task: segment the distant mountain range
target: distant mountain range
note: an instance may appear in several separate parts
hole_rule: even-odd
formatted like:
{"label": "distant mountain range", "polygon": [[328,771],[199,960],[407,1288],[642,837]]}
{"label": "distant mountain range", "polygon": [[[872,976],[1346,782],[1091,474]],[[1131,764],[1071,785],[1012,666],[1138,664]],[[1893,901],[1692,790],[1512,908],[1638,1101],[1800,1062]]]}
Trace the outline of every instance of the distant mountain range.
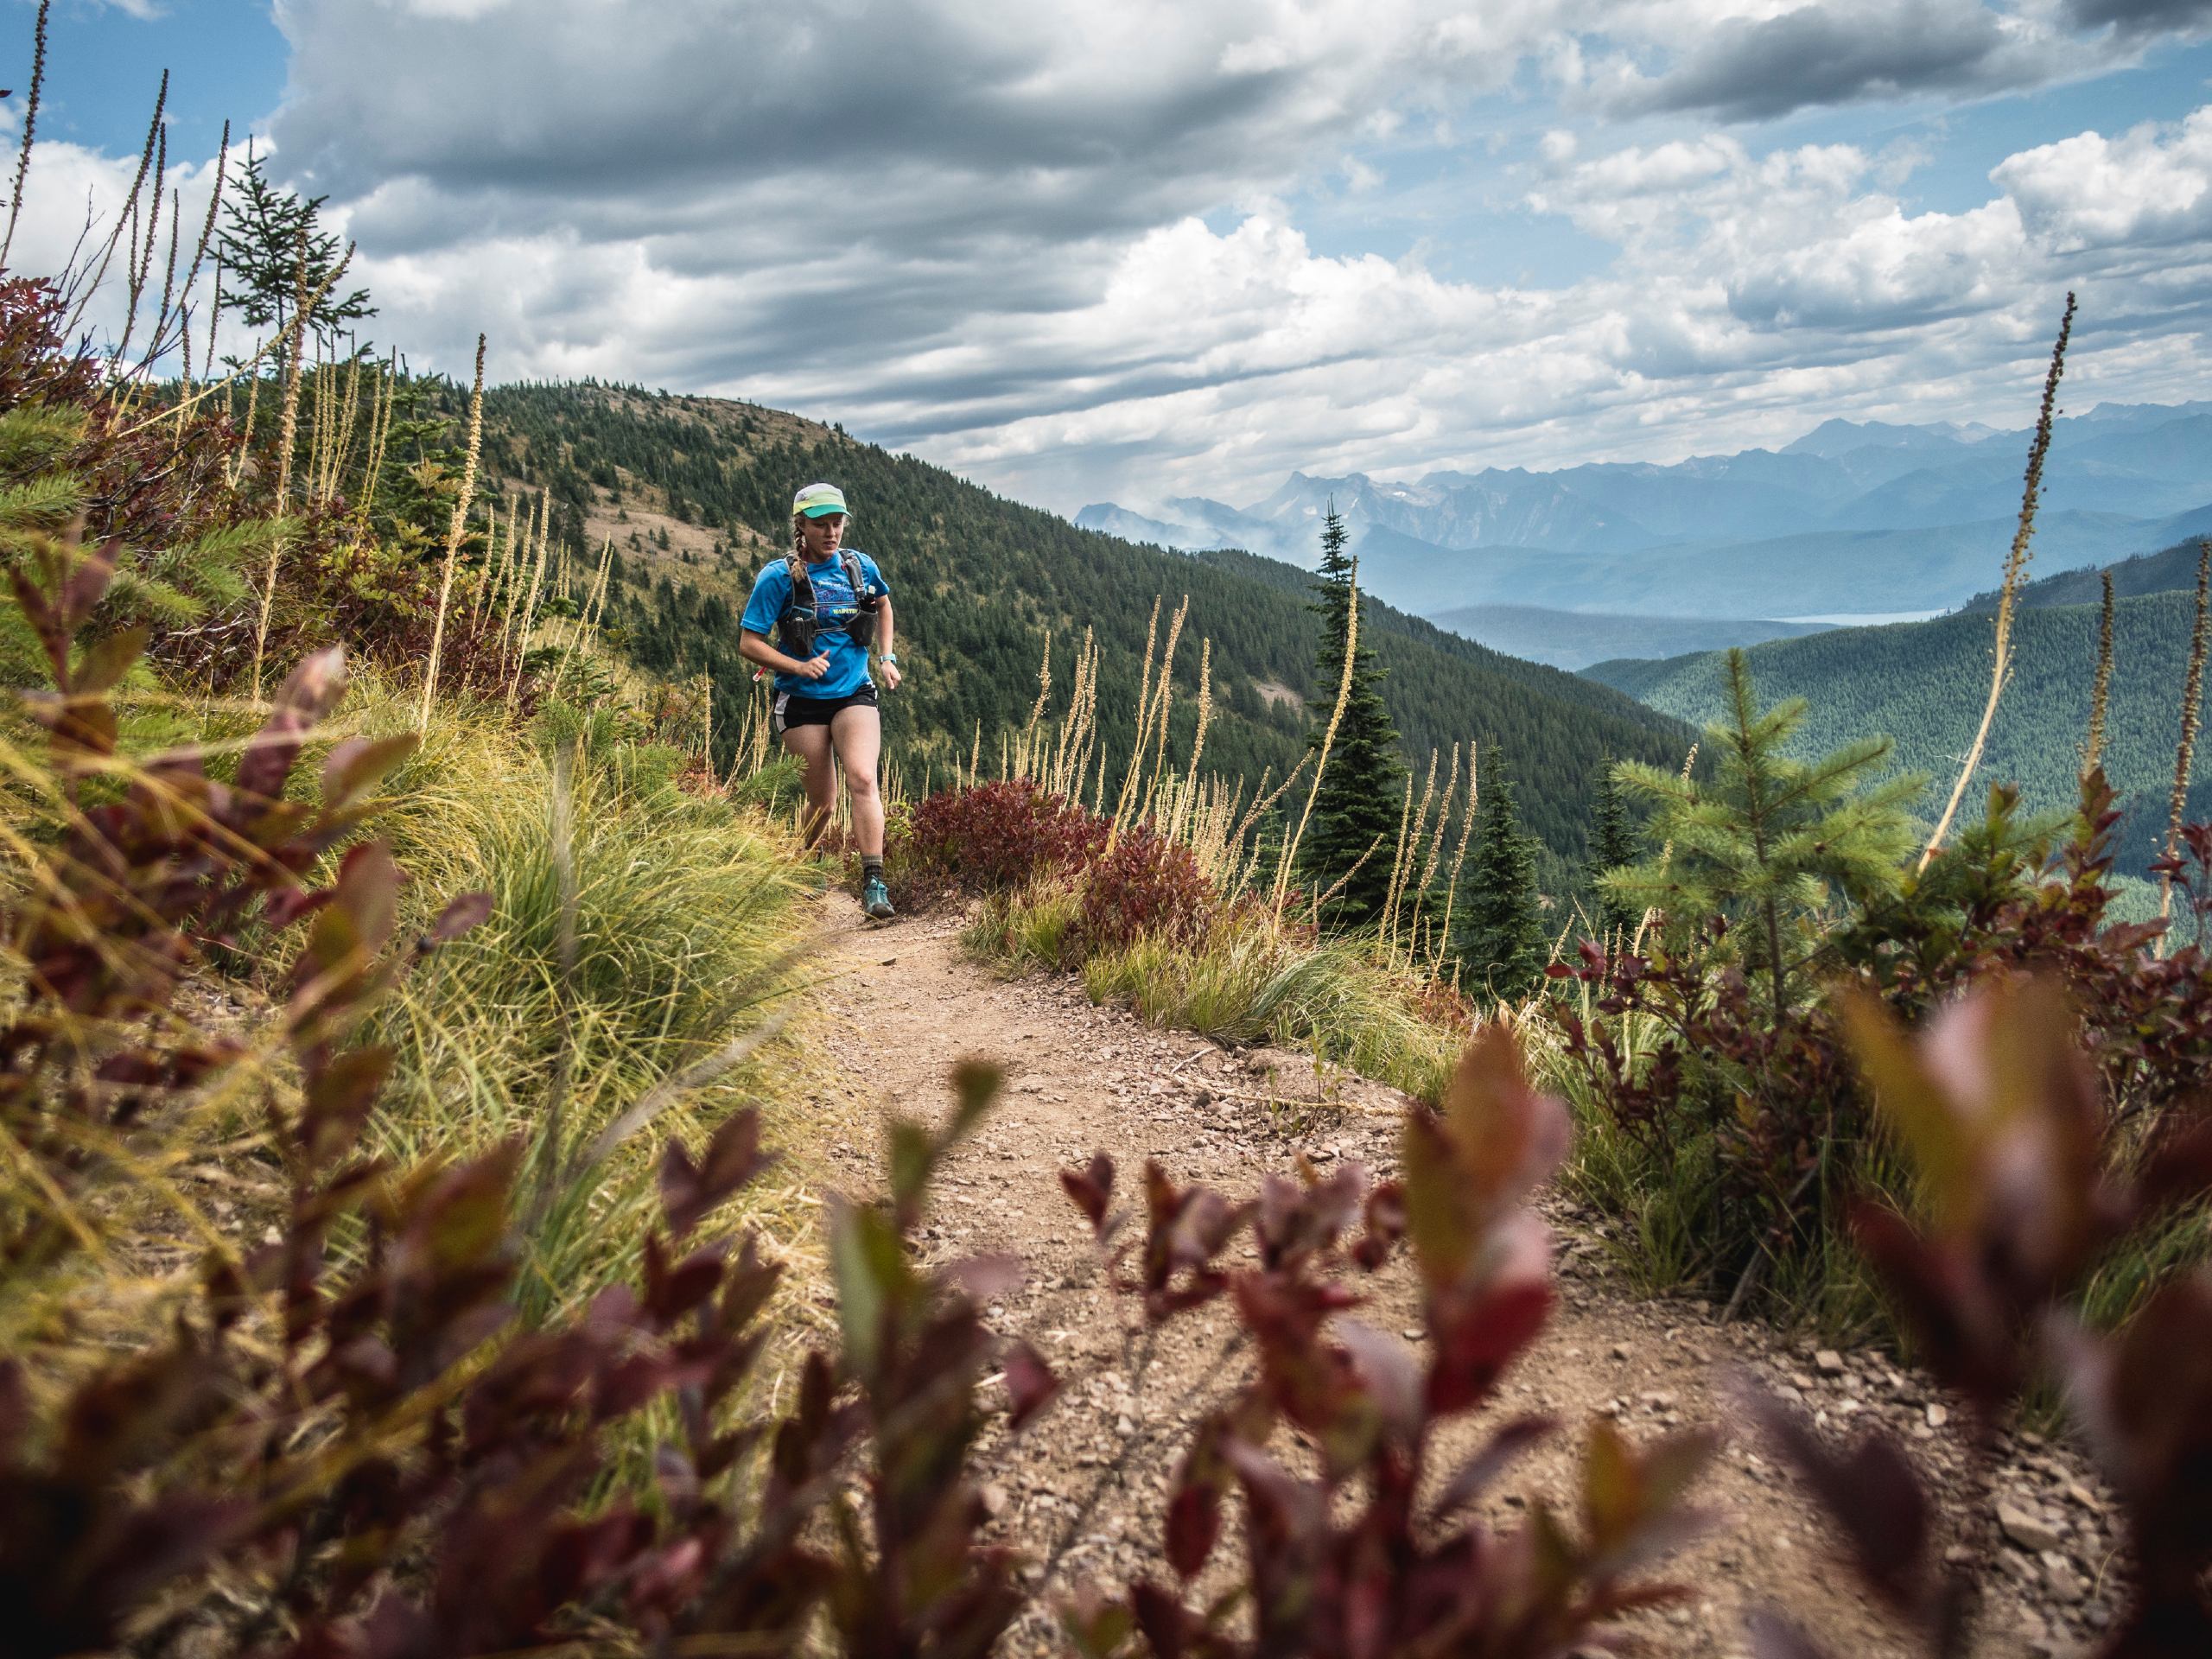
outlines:
{"label": "distant mountain range", "polygon": [[1530,606],[1488,605],[1440,611],[1428,619],[1440,627],[1511,656],[1574,671],[1610,658],[1669,657],[1823,632],[1827,625],[1763,620],[1732,620],[1575,612]]}
{"label": "distant mountain range", "polygon": [[[1294,474],[1267,499],[1242,508],[1200,497],[1173,498],[1143,513],[1109,503],[1084,508],[1077,524],[1128,539],[1187,550],[1236,547],[1310,566],[1323,513],[1332,499],[1347,520],[1367,588],[1385,601],[1432,618],[1463,614],[1475,638],[1507,651],[1499,607],[1724,621],[1738,632],[1753,619],[1946,610],[1988,588],[2012,536],[2029,434],[1950,423],[1915,426],[1830,420],[1778,451],[1758,449],[1671,464],[1594,463],[1542,473],[1516,467],[1430,474],[1414,482]],[[2171,406],[2105,404],[2056,423],[2034,548],[2039,569],[2059,571],[2109,561],[2212,531],[2212,402]]]}

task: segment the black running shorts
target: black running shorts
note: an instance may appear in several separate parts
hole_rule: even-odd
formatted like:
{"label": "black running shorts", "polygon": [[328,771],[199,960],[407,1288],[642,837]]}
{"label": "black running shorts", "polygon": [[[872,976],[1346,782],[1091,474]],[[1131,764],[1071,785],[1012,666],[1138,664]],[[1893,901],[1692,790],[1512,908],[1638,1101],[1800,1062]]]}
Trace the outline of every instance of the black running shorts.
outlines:
{"label": "black running shorts", "polygon": [[791,728],[817,725],[829,726],[838,713],[851,707],[879,708],[877,688],[869,682],[848,696],[835,698],[806,697],[790,692],[778,692],[772,704],[773,729],[779,737]]}

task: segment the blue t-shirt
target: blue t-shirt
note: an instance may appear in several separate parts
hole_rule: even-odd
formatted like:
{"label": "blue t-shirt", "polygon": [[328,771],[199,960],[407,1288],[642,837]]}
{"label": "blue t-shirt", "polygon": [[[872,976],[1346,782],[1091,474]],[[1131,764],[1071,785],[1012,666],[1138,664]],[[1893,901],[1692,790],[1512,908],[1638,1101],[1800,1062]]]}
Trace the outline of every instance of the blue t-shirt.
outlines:
{"label": "blue t-shirt", "polygon": [[[856,550],[846,549],[828,561],[806,567],[813,593],[817,626],[815,652],[829,655],[828,671],[817,681],[779,671],[773,677],[775,690],[806,698],[835,699],[851,696],[870,681],[867,649],[854,642],[844,626],[856,615],[860,597],[888,594],[887,587],[873,559]],[[778,624],[789,605],[793,584],[785,561],[780,556],[759,573],[741,620],[742,629],[760,633],[779,647]],[[866,594],[855,594],[844,568],[844,553],[850,553],[861,569]]]}

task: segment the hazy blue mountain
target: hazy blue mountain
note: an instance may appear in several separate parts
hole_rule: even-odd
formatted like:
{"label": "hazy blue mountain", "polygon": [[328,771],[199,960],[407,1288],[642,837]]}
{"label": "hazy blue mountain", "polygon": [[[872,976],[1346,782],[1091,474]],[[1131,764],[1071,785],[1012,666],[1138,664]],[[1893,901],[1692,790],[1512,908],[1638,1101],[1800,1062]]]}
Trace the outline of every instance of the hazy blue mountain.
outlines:
{"label": "hazy blue mountain", "polygon": [[[1233,546],[1310,566],[1322,516],[1332,501],[1346,518],[1371,591],[1428,616],[1474,605],[1516,605],[1606,613],[1726,620],[1943,609],[1988,588],[2012,537],[2029,433],[1954,423],[1912,425],[1829,420],[1784,448],[1659,463],[1592,463],[1541,473],[1519,467],[1433,472],[1413,480],[1294,473],[1267,497],[1240,508],[1208,497],[1179,498],[1135,516],[1109,503],[1084,509],[1080,524],[1185,549]],[[2212,514],[2212,402],[2175,405],[2104,405],[2058,421],[2047,472],[2035,556],[2046,572],[2096,563],[2167,544]]]}
{"label": "hazy blue mountain", "polygon": [[1823,632],[1825,625],[1769,620],[1635,615],[1578,612],[1529,606],[1504,604],[1472,606],[1434,613],[1429,619],[1440,626],[1509,655],[1574,671],[1609,658],[1669,657]]}
{"label": "hazy blue mountain", "polygon": [[2001,435],[1998,429],[1975,423],[1945,423],[1915,425],[1831,418],[1784,448],[1782,453],[1835,459],[1868,448],[1917,452],[1932,448],[1969,446]]}
{"label": "hazy blue mountain", "polygon": [[[1882,531],[1810,531],[1758,542],[1649,546],[1630,556],[1535,548],[1445,549],[1384,529],[1370,529],[1352,537],[1363,587],[1393,606],[1430,617],[1471,605],[1522,604],[1571,611],[1728,620],[1749,615],[1786,618],[1952,609],[1987,588],[2002,564],[2015,528],[2012,519],[1988,519],[1979,524]],[[2114,514],[2058,512],[2040,514],[2035,545],[2037,568],[2050,571],[2107,562],[2175,540],[2171,520],[2150,522]]]}
{"label": "hazy blue mountain", "polygon": [[1076,517],[1077,526],[1137,543],[1188,550],[1237,546],[1238,540],[1211,531],[1201,524],[1154,518],[1109,504],[1095,504],[1084,507]]}
{"label": "hazy blue mountain", "polygon": [[[2054,575],[2024,585],[2018,593],[2018,603],[2025,607],[2040,608],[2101,604],[2101,569],[2111,569],[2117,599],[2156,593],[2194,590],[2202,543],[2195,536],[2152,554],[2145,554],[2106,567],[2094,567]],[[1999,594],[1994,589],[1975,596],[1960,609],[1972,613],[1988,613],[1995,610]]]}

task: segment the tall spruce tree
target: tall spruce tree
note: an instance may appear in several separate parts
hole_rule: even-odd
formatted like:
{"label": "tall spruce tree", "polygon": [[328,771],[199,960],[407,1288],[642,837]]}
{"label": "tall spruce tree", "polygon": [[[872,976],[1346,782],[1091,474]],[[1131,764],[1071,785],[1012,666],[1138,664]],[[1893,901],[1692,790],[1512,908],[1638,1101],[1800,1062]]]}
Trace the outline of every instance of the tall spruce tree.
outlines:
{"label": "tall spruce tree", "polygon": [[[1394,841],[1400,829],[1405,772],[1397,736],[1379,691],[1384,674],[1363,637],[1352,653],[1351,679],[1299,852],[1300,877],[1317,896],[1344,882],[1327,910],[1327,918],[1337,926],[1359,926],[1378,919],[1387,903],[1393,865]],[[1345,552],[1349,535],[1332,500],[1323,522],[1320,564],[1311,607],[1323,620],[1323,635],[1318,662],[1314,725],[1307,746],[1317,756],[1324,745],[1352,635],[1356,563]]]}
{"label": "tall spruce tree", "polygon": [[1609,760],[1601,766],[1592,805],[1591,849],[1586,873],[1595,899],[1595,918],[1604,946],[1610,951],[1623,951],[1634,934],[1643,912],[1603,883],[1607,872],[1631,865],[1636,861],[1636,841],[1623,792],[1614,772],[1614,763]]}
{"label": "tall spruce tree", "polygon": [[1544,969],[1547,953],[1537,886],[1537,842],[1520,829],[1516,793],[1500,749],[1494,743],[1484,751],[1481,764],[1475,842],[1459,915],[1454,919],[1454,943],[1462,989],[1505,999],[1519,997],[1532,988]]}

